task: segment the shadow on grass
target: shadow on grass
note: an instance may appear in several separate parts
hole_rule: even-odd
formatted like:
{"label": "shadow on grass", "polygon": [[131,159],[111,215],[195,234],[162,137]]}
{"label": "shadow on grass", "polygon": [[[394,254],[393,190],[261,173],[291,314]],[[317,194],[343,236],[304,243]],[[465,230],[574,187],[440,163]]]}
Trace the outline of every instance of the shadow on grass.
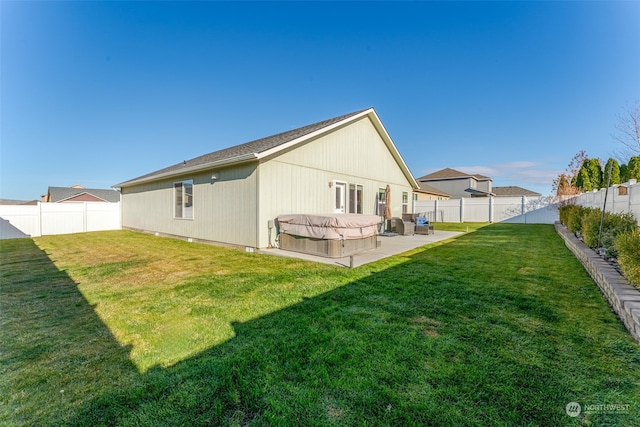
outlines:
{"label": "shadow on grass", "polygon": [[[564,413],[567,402],[633,404],[633,412],[581,420],[612,421],[621,425],[637,423],[637,387],[640,371],[627,365],[631,357],[640,362],[640,353],[602,304],[584,313],[610,320],[595,332],[614,336],[604,344],[579,333],[580,328],[594,328],[596,324],[571,318],[571,310],[553,302],[568,296],[557,289],[559,278],[576,305],[597,297],[599,292],[582,289],[589,277],[574,264],[565,278],[555,271],[568,267],[553,260],[567,254],[559,239],[549,238],[543,267],[533,265],[521,254],[529,242],[523,236],[487,227],[435,249],[416,250],[404,255],[404,260],[345,286],[249,322],[233,324],[237,337],[168,368],[153,368],[141,375],[128,360],[128,349],[120,347],[63,272],[58,272],[33,244],[20,248],[26,252],[20,263],[37,257],[41,278],[56,277],[54,289],[27,290],[18,282],[10,284],[11,306],[24,307],[25,311],[14,309],[9,318],[26,324],[10,341],[10,360],[19,370],[23,364],[42,364],[40,359],[29,356],[53,351],[63,370],[67,389],[80,382],[91,396],[80,407],[62,406],[49,424],[90,425],[502,425],[575,425],[577,421]],[[60,384],[50,382],[45,368],[36,383],[10,386],[30,392],[44,384],[49,393],[59,393]],[[474,238],[481,243],[496,242],[510,246],[501,254],[472,252]],[[77,371],[87,357],[89,340],[95,340],[95,359],[88,360],[90,367]],[[51,298],[58,310],[44,310],[42,299]],[[500,256],[501,275],[495,273],[495,256]],[[604,367],[599,361],[611,352],[615,353]],[[77,345],[82,349],[78,354],[64,354]],[[92,386],[91,370],[101,371],[92,374],[101,386]],[[464,249],[468,250],[470,259],[460,259]],[[39,282],[34,275],[22,283]],[[28,307],[42,307],[30,315]],[[70,419],[62,413],[71,409]]]}
{"label": "shadow on grass", "polygon": [[31,239],[0,240],[1,257],[0,268],[0,311],[2,346],[1,362],[2,370],[1,388],[13,393],[3,392],[1,416],[9,424],[39,424],[44,420],[51,424],[64,425],[86,400],[87,394],[95,393],[95,385],[100,384],[101,393],[117,393],[124,381],[129,387],[132,383],[126,379],[136,379],[137,371],[129,359],[129,348],[120,346],[77,288],[76,283],[63,271],[59,271],[46,254],[38,248]]}

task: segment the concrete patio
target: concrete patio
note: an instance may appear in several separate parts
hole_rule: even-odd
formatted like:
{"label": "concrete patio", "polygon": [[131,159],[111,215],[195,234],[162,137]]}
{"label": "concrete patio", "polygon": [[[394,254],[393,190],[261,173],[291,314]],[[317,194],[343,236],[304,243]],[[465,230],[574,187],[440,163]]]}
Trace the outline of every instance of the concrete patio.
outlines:
{"label": "concrete patio", "polygon": [[[381,244],[378,248],[360,253],[353,256],[353,267],[357,267],[372,262],[394,255],[405,252],[418,247],[444,240],[463,234],[459,232],[445,231],[435,230],[434,234],[426,235],[378,235],[378,242]],[[283,250],[276,248],[259,251],[262,253],[308,260],[323,263],[350,267],[351,260],[350,257],[336,258],[330,258]]]}

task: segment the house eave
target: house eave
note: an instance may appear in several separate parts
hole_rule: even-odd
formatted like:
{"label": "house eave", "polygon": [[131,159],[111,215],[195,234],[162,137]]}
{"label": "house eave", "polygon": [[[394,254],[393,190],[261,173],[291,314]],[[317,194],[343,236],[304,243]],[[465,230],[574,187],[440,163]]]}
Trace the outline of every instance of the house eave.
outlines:
{"label": "house eave", "polygon": [[326,126],[282,144],[260,152],[255,152],[221,160],[202,164],[196,166],[180,168],[163,173],[154,174],[137,178],[114,185],[113,188],[123,188],[166,179],[169,178],[210,169],[217,167],[233,165],[245,162],[254,161],[261,161],[277,155],[284,150],[289,149],[310,140],[317,138],[334,130],[345,126],[364,117],[368,117],[378,132],[405,177],[413,189],[420,189],[416,181],[398,150],[373,108],[369,108],[330,125]]}
{"label": "house eave", "polygon": [[476,189],[472,188],[468,188],[463,191],[473,194],[472,195],[492,196],[496,196],[495,195],[494,193]]}
{"label": "house eave", "polygon": [[166,179],[191,173],[195,173],[214,168],[219,167],[233,165],[256,160],[258,159],[258,155],[255,152],[243,155],[190,167],[186,167],[181,169],[146,177],[126,181],[112,186],[112,188],[123,188]]}

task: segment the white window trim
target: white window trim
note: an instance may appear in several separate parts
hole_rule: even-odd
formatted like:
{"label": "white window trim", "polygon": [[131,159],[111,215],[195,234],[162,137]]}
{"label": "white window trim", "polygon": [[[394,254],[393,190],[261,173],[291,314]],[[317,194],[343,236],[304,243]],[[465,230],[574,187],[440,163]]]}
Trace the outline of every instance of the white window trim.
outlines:
{"label": "white window trim", "polygon": [[[193,179],[187,179],[189,180],[175,181],[173,184],[173,196],[172,200],[173,218],[179,220],[193,220],[195,215],[194,214],[193,202],[195,185]],[[177,206],[177,189],[176,184],[180,184],[184,190],[184,184],[191,184],[191,194],[192,200],[190,208],[191,210],[191,217],[185,217],[184,214],[186,208],[185,203],[185,199],[183,195],[181,210],[182,210],[182,216],[177,216],[176,208]]]}
{"label": "white window trim", "polygon": [[[364,186],[365,185],[353,182],[349,182],[351,183],[347,183],[347,198],[346,203],[348,208],[346,213],[361,214],[365,213],[364,212]],[[351,203],[350,190],[350,185],[353,185],[355,190],[355,194],[354,207],[356,212],[350,212]],[[360,208],[361,212],[357,212],[358,208],[357,203],[357,199],[358,189],[360,189],[362,198]]]}
{"label": "white window trim", "polygon": [[340,213],[336,211],[340,210],[336,207],[336,194],[338,186],[344,185],[344,193],[343,197],[344,201],[343,211],[342,213],[348,213],[348,199],[349,183],[345,181],[339,180],[333,180],[332,209],[334,213]]}

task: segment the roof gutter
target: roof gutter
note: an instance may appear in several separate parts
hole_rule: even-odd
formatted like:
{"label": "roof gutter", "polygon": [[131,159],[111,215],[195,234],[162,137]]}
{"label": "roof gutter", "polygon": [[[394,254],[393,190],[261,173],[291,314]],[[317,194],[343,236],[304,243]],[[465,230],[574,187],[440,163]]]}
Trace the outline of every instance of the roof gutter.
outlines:
{"label": "roof gutter", "polygon": [[241,163],[258,159],[256,152],[216,161],[170,171],[148,177],[143,177],[113,185],[112,188],[122,188],[160,180],[194,172],[198,172],[213,168],[218,167]]}

